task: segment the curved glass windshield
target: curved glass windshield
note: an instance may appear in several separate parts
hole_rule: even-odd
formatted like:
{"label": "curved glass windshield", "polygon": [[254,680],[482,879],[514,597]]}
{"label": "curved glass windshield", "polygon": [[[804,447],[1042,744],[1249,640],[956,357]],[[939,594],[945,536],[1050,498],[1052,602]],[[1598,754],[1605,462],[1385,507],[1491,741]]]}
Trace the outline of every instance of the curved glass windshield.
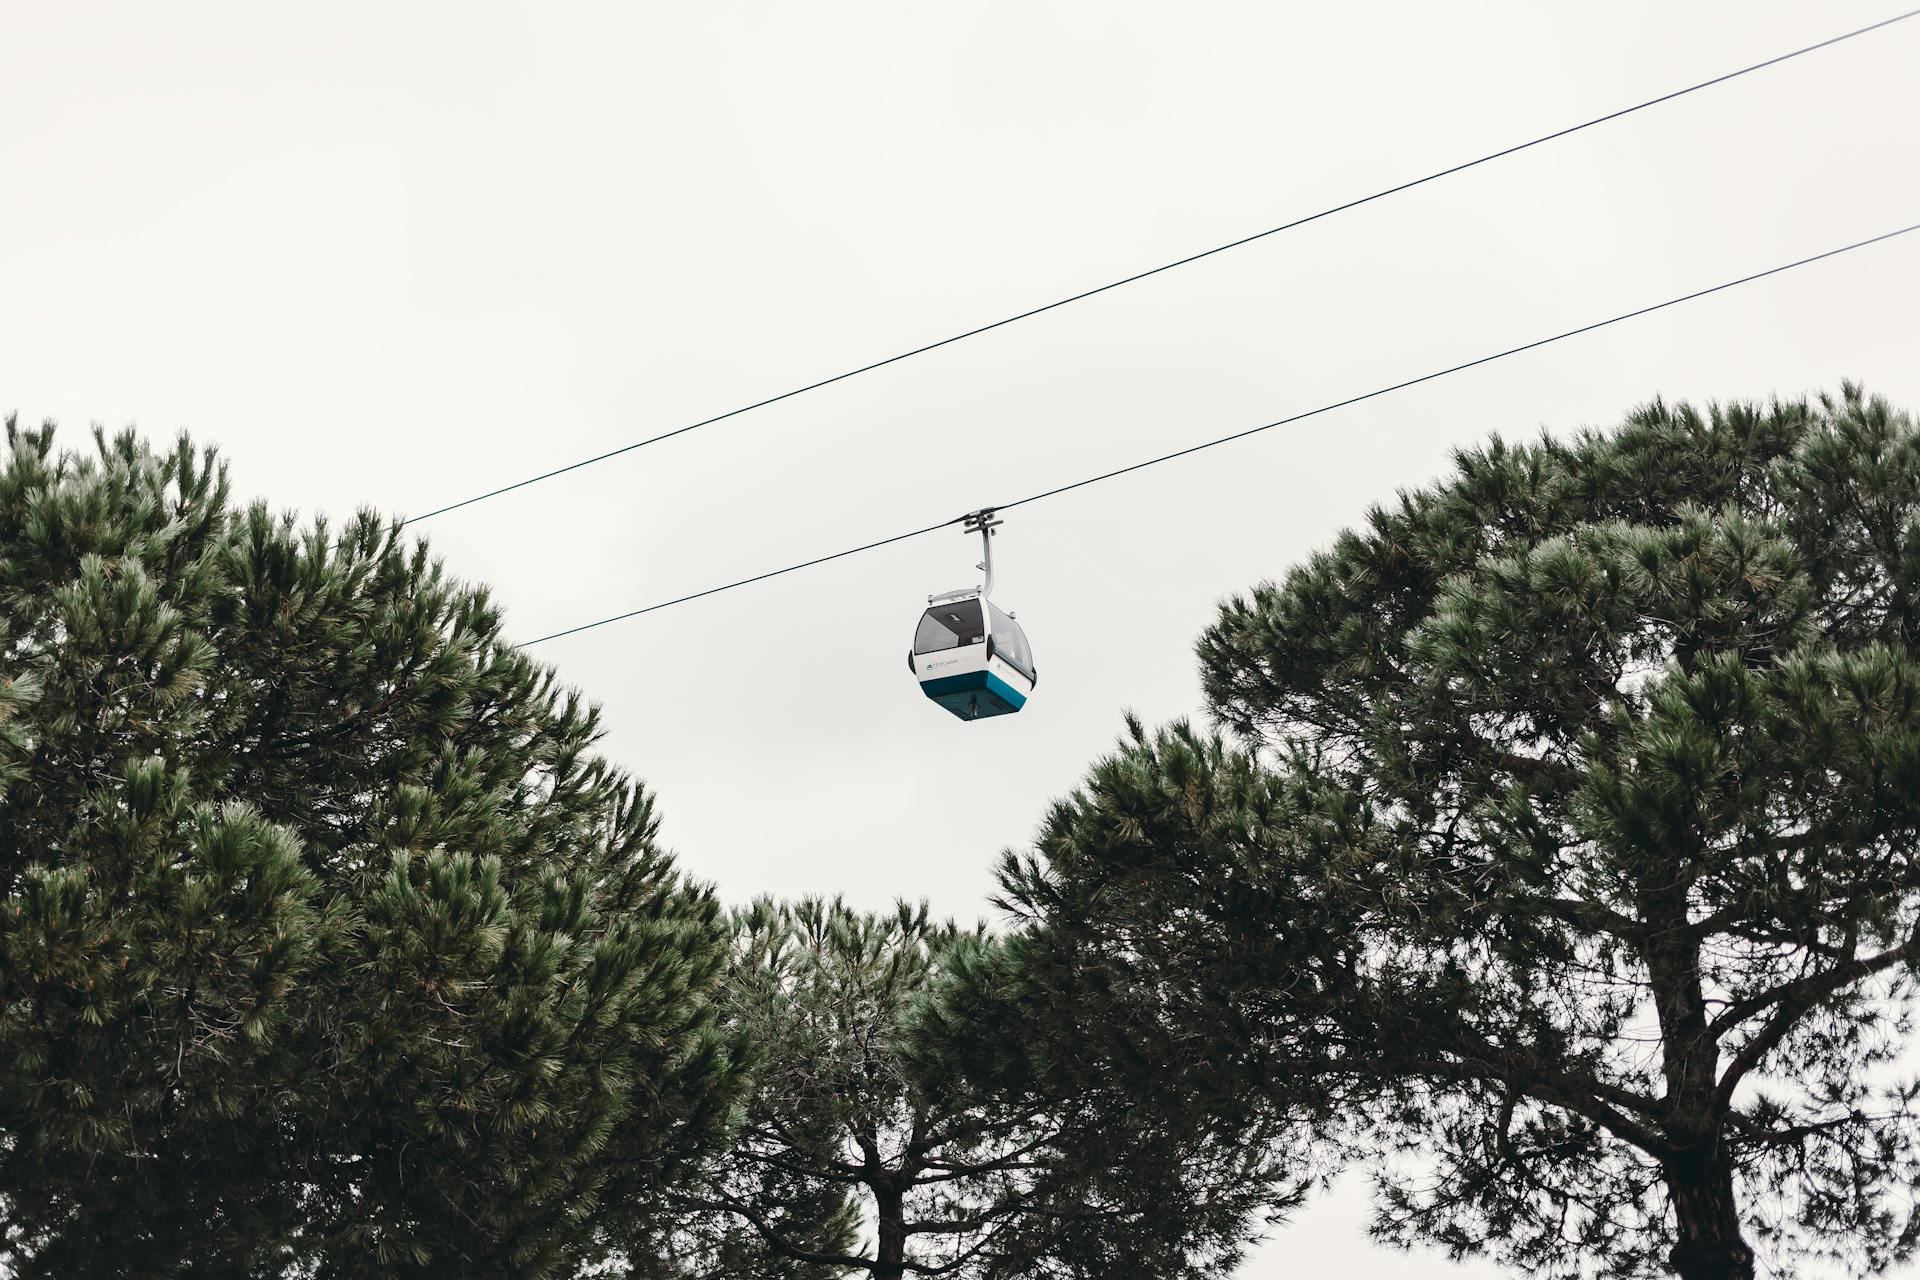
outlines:
{"label": "curved glass windshield", "polygon": [[1023,631],[1015,621],[989,602],[988,607],[991,615],[994,653],[1031,679],[1035,678],[1031,652]]}
{"label": "curved glass windshield", "polygon": [[917,628],[913,647],[916,654],[932,653],[981,642],[985,637],[980,601],[972,599],[935,605],[926,611]]}

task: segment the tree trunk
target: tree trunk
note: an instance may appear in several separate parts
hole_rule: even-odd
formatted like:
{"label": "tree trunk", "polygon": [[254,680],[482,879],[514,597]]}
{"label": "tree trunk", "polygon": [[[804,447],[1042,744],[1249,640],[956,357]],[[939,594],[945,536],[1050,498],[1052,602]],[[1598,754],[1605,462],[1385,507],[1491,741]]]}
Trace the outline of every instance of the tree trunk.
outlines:
{"label": "tree trunk", "polygon": [[905,1275],[905,1260],[906,1238],[903,1194],[897,1186],[883,1185],[874,1187],[877,1213],[876,1263],[868,1270],[873,1280],[901,1280]]}
{"label": "tree trunk", "polygon": [[1641,914],[1654,931],[1644,953],[1661,1031],[1667,1110],[1665,1137],[1674,1144],[1662,1157],[1663,1178],[1673,1206],[1676,1239],[1668,1263],[1680,1280],[1754,1280],[1754,1254],[1741,1235],[1732,1166],[1725,1148],[1723,1108],[1715,1104],[1719,1069],[1719,1047],[1708,1018],[1700,967],[1699,942],[1692,929],[1685,881],[1650,882],[1640,885]]}
{"label": "tree trunk", "polygon": [[1662,1171],[1675,1214],[1676,1242],[1669,1255],[1669,1263],[1680,1280],[1754,1280],[1754,1255],[1741,1233],[1731,1165],[1722,1154],[1689,1153],[1666,1160]]}

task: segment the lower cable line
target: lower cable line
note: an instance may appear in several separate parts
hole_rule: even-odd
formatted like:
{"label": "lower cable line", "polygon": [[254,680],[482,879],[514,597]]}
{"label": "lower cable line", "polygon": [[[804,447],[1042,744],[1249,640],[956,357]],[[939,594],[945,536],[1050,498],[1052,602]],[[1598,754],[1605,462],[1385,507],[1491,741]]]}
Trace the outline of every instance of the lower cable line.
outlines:
{"label": "lower cable line", "polygon": [[527,647],[686,603],[702,598],[903,541],[961,523],[966,517],[961,517],[901,533],[769,571],[548,634],[523,643],[520,647]]}
{"label": "lower cable line", "polygon": [[1412,378],[1231,434],[1001,504],[995,510],[1005,510],[1051,497],[1333,411],[1653,313],[1920,230],[1920,222],[1744,276]]}
{"label": "lower cable line", "polygon": [[[988,508],[999,511],[1034,503],[1324,414],[1719,293],[1919,231],[1920,222],[1886,232],[1621,313],[1571,329],[1413,377],[1250,428],[1067,483]],[[665,609],[959,525],[968,518],[964,515],[740,579],[554,632],[523,643],[528,647]]]}

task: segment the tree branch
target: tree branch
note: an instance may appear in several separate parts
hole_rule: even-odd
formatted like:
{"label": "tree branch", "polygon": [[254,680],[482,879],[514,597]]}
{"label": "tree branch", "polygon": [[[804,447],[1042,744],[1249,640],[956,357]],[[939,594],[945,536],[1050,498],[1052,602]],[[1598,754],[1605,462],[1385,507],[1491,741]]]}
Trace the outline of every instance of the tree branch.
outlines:
{"label": "tree branch", "polygon": [[733,1214],[747,1221],[775,1252],[788,1259],[812,1264],[871,1270],[873,1260],[863,1257],[812,1251],[791,1243],[760,1213],[749,1205],[729,1197],[718,1199],[687,1198],[683,1202],[691,1207]]}
{"label": "tree branch", "polygon": [[1750,1018],[1771,1003],[1776,1006],[1770,1019],[1736,1052],[1715,1089],[1712,1100],[1716,1107],[1727,1107],[1738,1084],[1769,1053],[1778,1046],[1799,1019],[1823,999],[1850,984],[1900,963],[1920,957],[1920,926],[1916,928],[1903,944],[1770,989],[1728,1008],[1713,1024],[1716,1032]]}

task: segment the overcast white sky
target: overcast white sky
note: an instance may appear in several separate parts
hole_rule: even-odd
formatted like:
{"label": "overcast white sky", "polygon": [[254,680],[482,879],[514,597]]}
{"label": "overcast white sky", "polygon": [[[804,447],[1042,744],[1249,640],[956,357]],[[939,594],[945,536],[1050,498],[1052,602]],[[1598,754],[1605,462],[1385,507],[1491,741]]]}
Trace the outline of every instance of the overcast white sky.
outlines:
{"label": "overcast white sky", "polygon": [[[10,5],[0,15],[0,407],[60,421],[76,445],[91,421],[168,436],[183,426],[228,451],[239,492],[305,511],[417,511],[667,429],[1894,13],[1898,0],[1679,4],[829,3],[804,4]],[[420,526],[458,573],[491,583],[526,637],[915,527],[1919,220],[1918,20],[1568,140]],[[609,752],[657,788],[684,864],[729,897],[835,891],[866,907],[909,896],[964,919],[990,913],[991,866],[1114,739],[1125,707],[1156,721],[1199,710],[1192,643],[1223,596],[1281,572],[1397,488],[1434,477],[1457,444],[1610,422],[1644,399],[1792,395],[1856,378],[1910,406],[1920,404],[1919,235],[1013,513],[997,544],[998,596],[1028,626],[1042,678],[1020,716],[963,725],[918,696],[903,657],[926,594],[971,582],[977,545],[947,532],[545,646],[540,652],[607,708]],[[1281,1232],[1242,1272],[1250,1280],[1338,1266],[1346,1279],[1497,1275],[1367,1243],[1363,1191],[1353,1184]]]}

